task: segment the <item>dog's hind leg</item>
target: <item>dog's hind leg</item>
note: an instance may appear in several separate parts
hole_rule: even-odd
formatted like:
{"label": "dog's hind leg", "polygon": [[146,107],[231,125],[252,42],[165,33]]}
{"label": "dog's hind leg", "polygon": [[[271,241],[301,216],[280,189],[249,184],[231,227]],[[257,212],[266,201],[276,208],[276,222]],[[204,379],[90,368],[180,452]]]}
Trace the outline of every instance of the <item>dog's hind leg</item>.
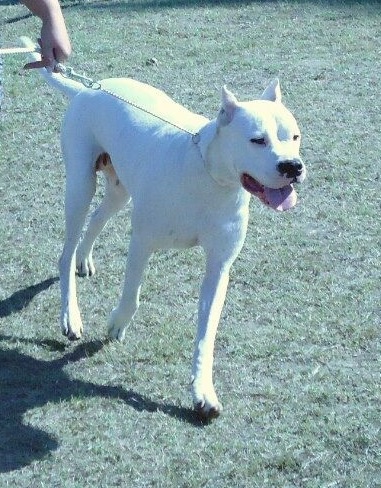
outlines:
{"label": "dog's hind leg", "polygon": [[75,258],[76,250],[89,207],[95,191],[96,183],[96,176],[91,158],[88,157],[89,151],[66,156],[66,179],[65,212],[66,227],[64,248],[59,262],[60,274],[61,298],[61,328],[63,333],[71,340],[79,339],[83,333],[83,328],[77,301],[75,277]]}
{"label": "dog's hind leg", "polygon": [[96,164],[96,171],[102,171],[106,179],[105,195],[99,207],[92,214],[87,230],[78,246],[76,254],[76,271],[79,276],[91,276],[95,273],[95,269],[92,256],[94,242],[105,226],[108,220],[124,206],[128,200],[128,193],[118,178],[112,165],[111,159],[108,154],[102,153],[98,158]]}
{"label": "dog's hind leg", "polygon": [[151,254],[151,249],[145,245],[144,239],[137,238],[133,231],[131,238],[127,260],[124,285],[121,299],[118,306],[113,311],[110,318],[108,332],[110,338],[122,341],[124,338],[126,328],[132,319],[139,306],[139,297],[144,269],[148,261]]}

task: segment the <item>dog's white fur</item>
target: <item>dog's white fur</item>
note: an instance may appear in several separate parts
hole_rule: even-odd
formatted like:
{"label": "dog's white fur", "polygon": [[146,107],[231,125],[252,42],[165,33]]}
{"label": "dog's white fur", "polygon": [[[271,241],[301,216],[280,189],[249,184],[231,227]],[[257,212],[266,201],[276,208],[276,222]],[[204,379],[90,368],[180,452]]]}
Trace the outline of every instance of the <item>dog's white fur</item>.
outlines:
{"label": "dog's white fur", "polygon": [[[157,89],[130,79],[109,79],[101,82],[102,90],[85,89],[80,83],[65,79],[61,75],[40,70],[48,82],[69,96],[71,100],[62,128],[62,146],[66,169],[66,232],[64,248],[60,261],[60,276],[62,303],[61,324],[63,333],[71,339],[80,338],[83,328],[77,301],[75,274],[91,275],[95,272],[92,257],[93,244],[109,218],[131,199],[133,203],[132,228],[123,293],[119,304],[112,313],[109,323],[109,337],[121,340],[138,307],[143,271],[152,252],[160,248],[184,248],[199,245],[205,250],[206,268],[200,294],[198,326],[192,372],[192,390],[194,406],[205,417],[217,416],[222,408],[214,389],[212,377],[214,342],[228,284],[230,268],[241,249],[246,235],[250,194],[242,186],[242,175],[247,174],[266,187],[277,189],[305,179],[305,168],[299,157],[300,132],[294,118],[281,102],[280,83],[276,80],[267,87],[260,100],[241,103],[224,87],[222,91],[222,108],[217,118],[211,121],[190,112]],[[81,242],[80,237],[89,206],[95,191],[97,169],[104,170],[107,182],[104,199],[92,218]],[[199,134],[197,142],[186,132],[125,102],[122,97],[188,130]],[[293,176],[279,166],[282,161],[298,161],[298,171]],[[114,92],[117,97],[103,90]]]}

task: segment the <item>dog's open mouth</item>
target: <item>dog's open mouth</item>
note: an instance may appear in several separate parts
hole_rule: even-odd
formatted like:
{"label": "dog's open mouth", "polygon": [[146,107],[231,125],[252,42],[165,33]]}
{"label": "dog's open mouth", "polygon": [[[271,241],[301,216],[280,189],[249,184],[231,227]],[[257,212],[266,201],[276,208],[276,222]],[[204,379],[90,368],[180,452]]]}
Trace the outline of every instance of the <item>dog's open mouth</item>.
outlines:
{"label": "dog's open mouth", "polygon": [[297,200],[297,196],[292,184],[287,185],[279,189],[272,189],[263,185],[245,172],[241,177],[241,183],[244,189],[253,195],[257,197],[266,205],[277,211],[285,211],[290,209],[295,206]]}

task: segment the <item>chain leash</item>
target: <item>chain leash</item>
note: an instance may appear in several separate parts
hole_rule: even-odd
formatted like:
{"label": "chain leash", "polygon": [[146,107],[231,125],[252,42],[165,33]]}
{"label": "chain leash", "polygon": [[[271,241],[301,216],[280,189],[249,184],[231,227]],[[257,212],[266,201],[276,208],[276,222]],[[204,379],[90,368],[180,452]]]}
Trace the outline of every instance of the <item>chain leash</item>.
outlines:
{"label": "chain leash", "polygon": [[[101,83],[90,78],[75,72],[73,68],[67,67],[61,63],[56,63],[52,71],[59,74],[68,79],[79,82],[89,89],[100,90],[132,106],[137,109],[142,111],[192,136],[192,140],[197,146],[201,138],[199,132],[193,132],[168,120],[161,116],[152,112],[146,108],[141,106],[130,100],[107,89],[101,87]],[[28,37],[21,37],[22,42],[24,43],[24,47],[0,48],[0,55],[7,54],[40,53],[40,49],[38,45],[34,44]]]}
{"label": "chain leash", "polygon": [[101,89],[101,85],[99,82],[95,81],[91,78],[85,76],[75,72],[73,68],[64,66],[62,63],[56,63],[54,68],[54,72],[60,73],[64,77],[71,80],[80,82],[87,88],[97,90]]}
{"label": "chain leash", "polygon": [[65,78],[82,83],[88,89],[100,90],[119,100],[164,122],[192,136],[192,141],[197,145],[201,137],[198,132],[193,132],[181,126],[174,123],[142,106],[112,91],[102,87],[101,83],[83,75],[78,74],[73,68],[67,67],[60,63],[56,63],[54,71],[59,73]]}

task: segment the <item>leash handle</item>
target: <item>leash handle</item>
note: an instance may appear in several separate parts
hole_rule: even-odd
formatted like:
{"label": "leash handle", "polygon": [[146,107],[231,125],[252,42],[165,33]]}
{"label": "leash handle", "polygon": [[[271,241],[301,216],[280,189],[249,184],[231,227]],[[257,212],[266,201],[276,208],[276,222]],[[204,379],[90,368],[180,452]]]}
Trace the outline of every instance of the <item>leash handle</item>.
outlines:
{"label": "leash handle", "polygon": [[9,48],[0,48],[0,55],[15,54],[29,53],[38,52],[38,49],[35,47],[13,47]]}
{"label": "leash handle", "polygon": [[36,53],[36,52],[40,53],[41,51],[39,46],[30,39],[27,37],[23,36],[19,38],[24,46],[10,47],[0,48],[0,55],[15,54]]}
{"label": "leash handle", "polygon": [[[90,78],[79,74],[74,71],[72,67],[66,67],[61,63],[56,63],[52,71],[59,73],[66,78],[68,78],[81,83],[87,88],[100,89],[101,85],[97,82]],[[0,55],[16,54],[39,53],[41,52],[39,46],[34,44],[26,37],[20,38],[25,45],[24,47],[18,47],[0,48]]]}

